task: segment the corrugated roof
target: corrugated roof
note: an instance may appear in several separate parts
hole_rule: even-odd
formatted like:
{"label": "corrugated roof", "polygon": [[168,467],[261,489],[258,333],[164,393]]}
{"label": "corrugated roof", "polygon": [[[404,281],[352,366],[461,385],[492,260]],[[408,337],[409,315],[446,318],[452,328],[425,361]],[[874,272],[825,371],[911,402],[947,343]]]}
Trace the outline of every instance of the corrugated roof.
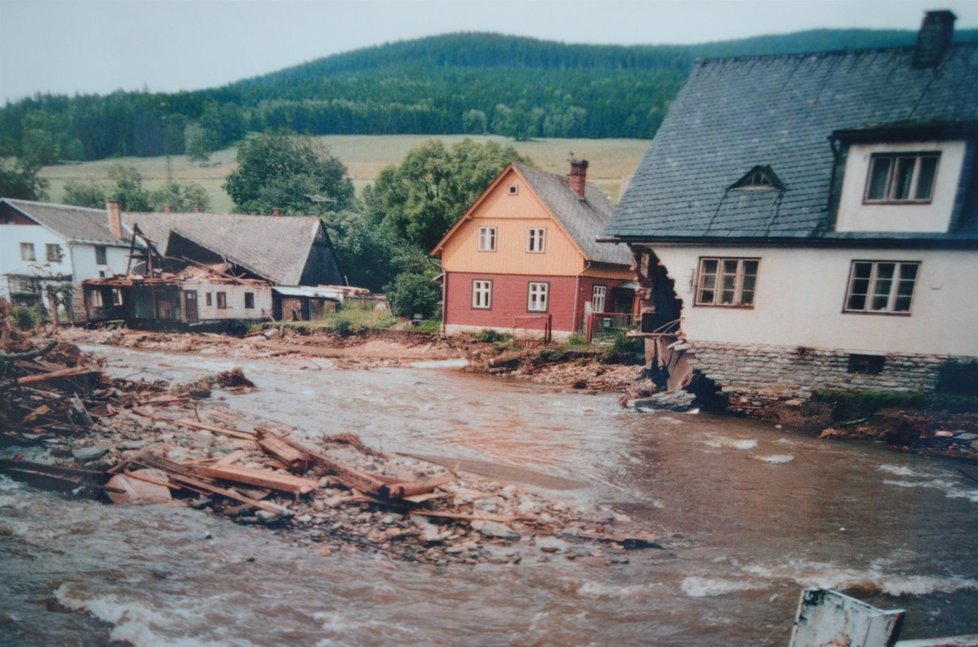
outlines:
{"label": "corrugated roof", "polygon": [[609,222],[613,208],[612,204],[601,190],[590,184],[585,185],[585,200],[581,198],[570,186],[568,177],[554,174],[517,163],[513,164],[525,178],[538,197],[542,200],[576,242],[584,253],[588,261],[629,265],[632,259],[627,246],[620,244],[598,243],[597,238],[605,225]]}
{"label": "corrugated roof", "polygon": [[144,234],[158,244],[160,253],[166,254],[171,230],[191,240],[273,282],[284,285],[298,285],[321,222],[317,217],[297,216],[284,217],[204,213],[130,213],[123,213],[123,222],[130,228],[136,223]]}
{"label": "corrugated roof", "polygon": [[102,245],[129,246],[128,238],[120,238],[113,235],[108,226],[108,218],[106,210],[45,203],[23,200],[4,198],[3,201],[24,214],[42,226],[60,235],[69,241],[90,243]]}
{"label": "corrugated roof", "polygon": [[[913,68],[913,47],[815,54],[699,60],[665,119],[604,233],[609,236],[638,239],[687,238],[839,238],[831,229],[827,209],[833,162],[829,138],[835,131],[898,124],[903,126],[964,123],[978,121],[978,45],[954,45],[937,68]],[[726,190],[754,166],[769,166],[785,185],[784,192]],[[962,228],[957,234],[917,235],[927,239],[966,238],[975,235]]]}

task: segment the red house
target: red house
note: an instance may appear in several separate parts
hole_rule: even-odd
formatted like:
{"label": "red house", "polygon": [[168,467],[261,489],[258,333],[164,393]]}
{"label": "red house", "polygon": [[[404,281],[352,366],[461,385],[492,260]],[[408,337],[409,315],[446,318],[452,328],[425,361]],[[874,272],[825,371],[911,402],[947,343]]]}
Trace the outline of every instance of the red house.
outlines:
{"label": "red house", "polygon": [[613,206],[599,189],[586,183],[587,161],[572,162],[570,176],[563,177],[519,164],[509,164],[436,246],[431,255],[442,259],[444,300],[443,329],[448,333],[493,329],[523,337],[553,336],[559,338],[585,331],[589,313],[630,313],[634,295],[631,256],[625,245],[598,243],[597,237],[610,218]]}

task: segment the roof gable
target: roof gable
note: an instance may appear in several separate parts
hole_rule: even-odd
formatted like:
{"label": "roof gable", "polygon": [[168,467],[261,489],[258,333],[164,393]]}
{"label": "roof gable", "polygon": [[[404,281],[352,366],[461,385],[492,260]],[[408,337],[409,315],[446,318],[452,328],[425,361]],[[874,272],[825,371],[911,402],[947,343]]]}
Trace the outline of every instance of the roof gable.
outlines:
{"label": "roof gable", "polygon": [[584,200],[570,188],[567,177],[550,173],[518,163],[512,163],[506,167],[450,229],[434,249],[431,255],[440,256],[446,245],[489,197],[499,191],[508,191],[506,179],[514,174],[523,179],[526,186],[581,254],[585,261],[629,265],[632,258],[624,245],[597,244],[597,237],[610,218],[613,207],[607,197],[595,186],[586,184]]}
{"label": "roof gable", "polygon": [[118,246],[128,246],[128,240],[114,236],[108,227],[108,217],[105,210],[5,198],[2,201],[50,231],[64,238],[68,242]]}
{"label": "roof gable", "polygon": [[[862,131],[889,125],[912,126],[960,124],[978,120],[978,45],[953,45],[936,68],[913,67],[913,48],[705,60],[697,63],[659,130],[604,234],[620,238],[812,238],[838,236],[831,230],[828,203],[835,159],[829,138],[839,131]],[[744,168],[765,167],[776,168],[783,192],[731,191],[733,179],[743,176]]]}

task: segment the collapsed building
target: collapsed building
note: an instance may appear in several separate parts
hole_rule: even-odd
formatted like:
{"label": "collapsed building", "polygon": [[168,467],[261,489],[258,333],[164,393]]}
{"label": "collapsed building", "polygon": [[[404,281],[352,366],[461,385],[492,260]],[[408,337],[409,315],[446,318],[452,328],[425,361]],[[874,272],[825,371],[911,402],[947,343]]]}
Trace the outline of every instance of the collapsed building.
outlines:
{"label": "collapsed building", "polygon": [[346,298],[366,296],[367,290],[345,286],[334,249],[321,219],[313,217],[277,217],[200,213],[122,213],[117,203],[109,202],[107,215],[110,225],[130,234],[129,261],[124,273],[83,280],[84,319],[91,322],[120,321],[135,327],[180,328],[225,328],[233,324],[272,320],[290,321],[316,319],[336,309]]}

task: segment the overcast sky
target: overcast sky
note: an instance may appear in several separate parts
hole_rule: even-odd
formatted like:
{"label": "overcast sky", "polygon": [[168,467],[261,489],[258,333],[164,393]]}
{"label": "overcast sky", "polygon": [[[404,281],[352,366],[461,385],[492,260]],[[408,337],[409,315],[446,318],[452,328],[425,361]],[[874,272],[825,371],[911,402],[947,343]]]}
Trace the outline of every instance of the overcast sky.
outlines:
{"label": "overcast sky", "polygon": [[588,0],[457,0],[453,2],[407,0],[0,0],[0,100],[16,100],[38,92],[67,93],[107,93],[117,89],[163,91],[190,90],[220,85],[328,55],[383,43],[457,31],[488,31],[575,43],[662,44],[696,43],[819,28],[892,28],[916,30],[926,9],[950,9],[958,15],[957,28],[978,27],[978,3],[974,0],[653,0],[594,1]]}

